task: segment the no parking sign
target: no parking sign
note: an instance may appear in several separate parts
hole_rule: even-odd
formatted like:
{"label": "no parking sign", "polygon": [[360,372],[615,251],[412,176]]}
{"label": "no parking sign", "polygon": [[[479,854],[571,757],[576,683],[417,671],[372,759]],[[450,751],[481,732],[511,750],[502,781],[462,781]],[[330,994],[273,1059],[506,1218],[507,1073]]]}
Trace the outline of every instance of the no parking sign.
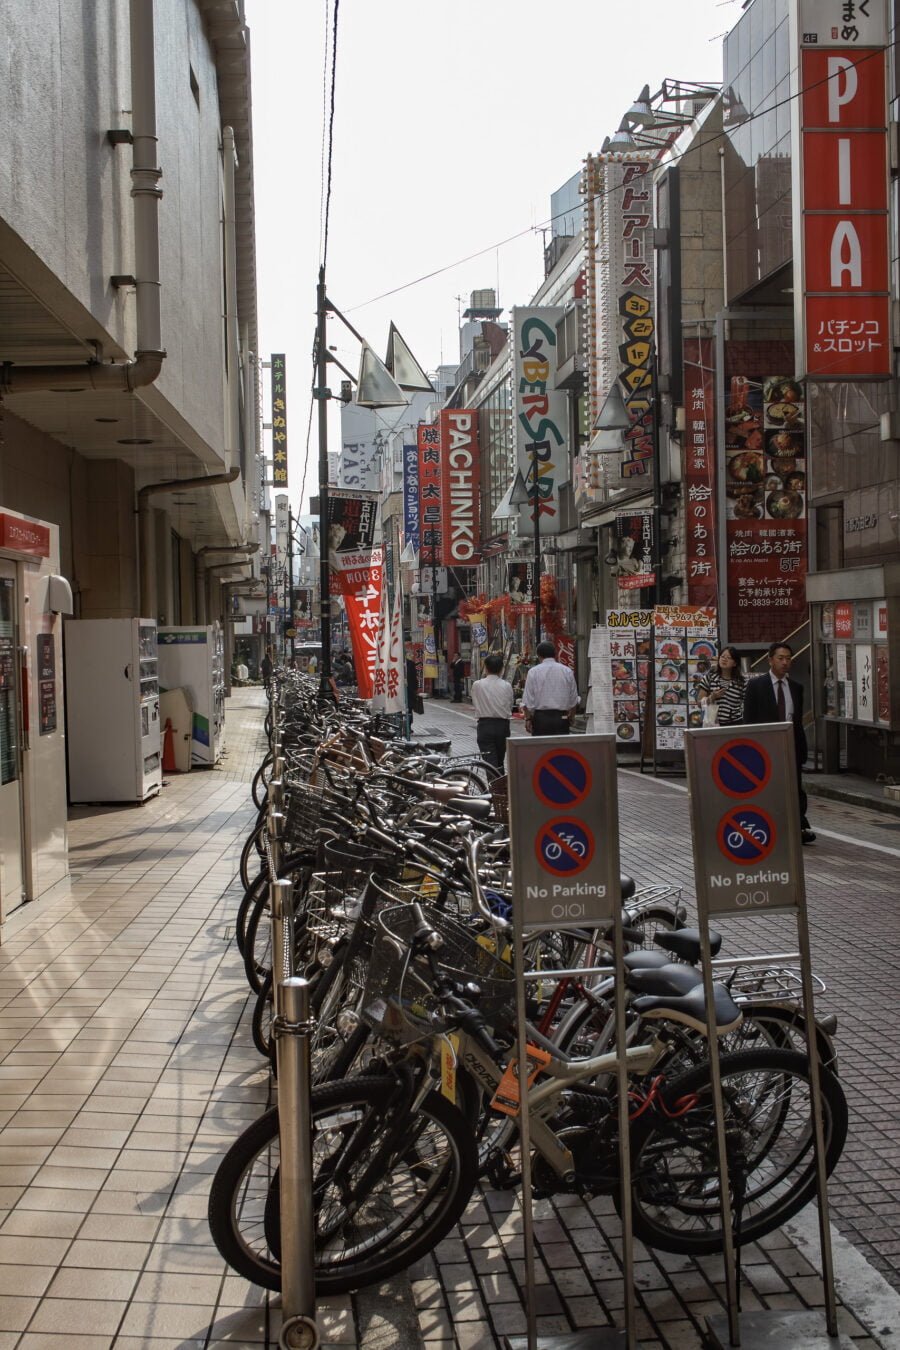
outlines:
{"label": "no parking sign", "polygon": [[804,902],[804,886],[793,726],[786,722],[748,727],[733,726],[689,730],[685,739],[697,897],[706,913],[742,913],[794,909]]}
{"label": "no parking sign", "polygon": [[577,926],[594,927],[611,922],[620,898],[615,736],[611,735],[517,738],[508,742],[510,815],[515,902],[524,930]]}

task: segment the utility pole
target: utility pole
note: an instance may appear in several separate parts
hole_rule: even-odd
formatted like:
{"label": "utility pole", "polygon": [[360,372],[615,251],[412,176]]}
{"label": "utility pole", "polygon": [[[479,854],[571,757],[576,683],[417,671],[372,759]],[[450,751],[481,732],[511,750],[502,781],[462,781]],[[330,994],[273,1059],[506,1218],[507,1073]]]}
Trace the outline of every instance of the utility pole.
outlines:
{"label": "utility pole", "polygon": [[325,265],[320,268],[317,290],[316,387],[313,392],[318,405],[320,578],[321,654],[319,693],[321,699],[331,699],[331,609],[328,534],[328,460],[327,415],[330,392],[327,386],[327,339],[326,326],[327,304],[325,280]]}
{"label": "utility pole", "polygon": [[287,568],[285,586],[286,642],[291,642],[291,656],[294,652],[293,638],[287,638],[287,632],[294,629],[293,580],[293,536],[294,520],[289,504],[288,511]]}
{"label": "utility pole", "polygon": [[533,578],[533,594],[535,609],[535,649],[541,640],[541,585],[542,563],[540,547],[540,510],[539,471],[537,449],[533,444],[532,448],[533,512],[533,543],[534,555]]}

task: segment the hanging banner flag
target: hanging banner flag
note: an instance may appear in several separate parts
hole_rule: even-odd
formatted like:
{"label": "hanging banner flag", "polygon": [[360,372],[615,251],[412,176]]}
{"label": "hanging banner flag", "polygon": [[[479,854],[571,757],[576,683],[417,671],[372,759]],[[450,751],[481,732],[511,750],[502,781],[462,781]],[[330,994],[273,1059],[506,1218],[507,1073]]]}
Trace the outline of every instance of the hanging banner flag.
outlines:
{"label": "hanging banner flag", "polygon": [[422,673],[424,679],[438,679],[439,670],[433,622],[427,620],[423,622],[424,648]]}
{"label": "hanging banner flag", "polygon": [[419,472],[419,498],[420,544],[422,552],[422,561],[433,565],[442,560],[443,544],[443,534],[440,427],[436,426],[419,426],[417,430],[417,441]]}
{"label": "hanging banner flag", "polygon": [[370,552],[373,548],[377,520],[378,494],[331,489],[328,496],[328,531],[327,544],[329,563],[331,570],[331,594],[342,594],[336,574],[340,571],[344,557],[353,557]]}
{"label": "hanging banner flag", "polygon": [[386,648],[386,667],[385,712],[389,714],[399,713],[405,711],[405,659],[403,648],[402,615],[402,599],[399,586],[395,595]]}
{"label": "hanging banner flag", "polygon": [[537,514],[542,535],[554,535],[560,532],[560,488],[568,478],[567,463],[568,397],[565,391],[555,389],[558,360],[556,325],[564,315],[563,307],[516,308],[512,310],[514,365],[513,388],[513,417],[518,471],[527,488],[529,501],[522,511],[523,527],[532,529]]}
{"label": "hanging banner flag", "polygon": [[373,696],[383,572],[383,560],[381,548],[354,554],[341,554],[336,572],[338,592],[343,599],[349,626],[359,693],[365,699]]}
{"label": "hanging banner flag", "polygon": [[637,590],[653,586],[656,580],[653,564],[653,538],[654,516],[652,511],[617,513],[616,522],[617,539],[616,543],[617,561],[615,570],[619,590]]}
{"label": "hanging banner flag", "polygon": [[419,453],[417,444],[403,444],[403,533],[405,545],[418,553],[420,546],[420,492]]}
{"label": "hanging banner flag", "polygon": [[382,584],[378,626],[375,647],[376,652],[371,701],[372,712],[384,712],[389,644],[390,617],[388,611],[388,600],[387,587]]}
{"label": "hanging banner flag", "polygon": [[477,413],[473,410],[445,409],[440,414],[441,469],[442,473],[442,502],[444,514],[444,531],[443,564],[450,566],[472,566],[479,562],[479,465]]}
{"label": "hanging banner flag", "polygon": [[[718,591],[715,450],[714,343],[712,338],[692,338],[684,339],[684,474],[686,505],[686,550],[688,601],[691,605],[714,607],[718,606]],[[756,504],[750,505],[751,488],[747,500],[747,509],[756,510]]]}
{"label": "hanging banner flag", "polygon": [[273,458],[273,485],[279,488],[286,488],[288,483],[286,388],[286,366],[284,354],[274,354],[270,356],[271,366],[272,416]]}

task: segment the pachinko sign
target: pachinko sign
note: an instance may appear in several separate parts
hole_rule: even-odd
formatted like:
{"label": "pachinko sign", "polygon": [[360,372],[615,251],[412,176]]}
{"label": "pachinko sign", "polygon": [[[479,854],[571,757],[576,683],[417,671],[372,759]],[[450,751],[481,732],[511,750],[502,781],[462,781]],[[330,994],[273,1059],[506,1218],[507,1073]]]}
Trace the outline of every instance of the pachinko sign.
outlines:
{"label": "pachinko sign", "polygon": [[381,597],[383,573],[383,558],[381,548],[354,554],[346,553],[339,555],[334,571],[337,581],[337,589],[343,599],[349,626],[359,693],[362,698],[371,698],[374,692],[375,674],[378,661],[378,646],[381,612]]}
{"label": "pachinko sign", "polygon": [[824,379],[885,377],[893,372],[890,318],[890,250],[888,208],[888,141],[885,52],[880,35],[886,32],[885,0],[849,0],[841,6],[845,21],[822,30],[827,46],[820,40],[819,27],[801,32],[801,107],[804,307],[806,374]]}
{"label": "pachinko sign", "polygon": [[684,475],[686,506],[686,549],[688,602],[693,605],[715,607],[718,602],[718,578],[716,541],[715,444],[713,344],[712,338],[684,338]]}
{"label": "pachinko sign", "polygon": [[523,526],[532,528],[537,515],[541,534],[550,535],[560,532],[560,489],[566,478],[568,409],[567,393],[555,388],[558,360],[556,324],[563,318],[564,309],[560,307],[516,308],[512,312],[514,353],[513,407],[517,467],[528,491],[529,503],[522,511]]}
{"label": "pachinko sign", "polygon": [[471,410],[459,409],[443,409],[440,416],[441,464],[441,482],[445,521],[442,563],[449,566],[470,566],[478,563],[479,513],[479,467],[477,413]]}

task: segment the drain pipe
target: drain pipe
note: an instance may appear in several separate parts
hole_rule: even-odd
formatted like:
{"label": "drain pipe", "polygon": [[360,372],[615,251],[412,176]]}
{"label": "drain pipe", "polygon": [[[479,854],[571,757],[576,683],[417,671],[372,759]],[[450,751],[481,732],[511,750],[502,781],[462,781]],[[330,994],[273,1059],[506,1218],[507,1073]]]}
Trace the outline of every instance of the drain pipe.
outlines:
{"label": "drain pipe", "polygon": [[157,138],[155,84],[154,0],[130,0],[132,139],[132,189],[135,251],[137,348],[133,362],[110,364],[93,361],[81,365],[21,366],[5,361],[0,368],[0,396],[39,391],[70,392],[114,390],[129,393],[153,383],[159,375],[166,355],[161,339],[159,239],[160,170],[157,160]]}
{"label": "drain pipe", "polygon": [[226,485],[235,481],[240,475],[240,468],[236,467],[223,474],[179,479],[149,484],[138,490],[138,518],[140,573],[140,612],[142,617],[156,619],[158,611],[158,600],[155,564],[156,560],[153,536],[152,514],[149,501],[151,495],[203,489]]}

